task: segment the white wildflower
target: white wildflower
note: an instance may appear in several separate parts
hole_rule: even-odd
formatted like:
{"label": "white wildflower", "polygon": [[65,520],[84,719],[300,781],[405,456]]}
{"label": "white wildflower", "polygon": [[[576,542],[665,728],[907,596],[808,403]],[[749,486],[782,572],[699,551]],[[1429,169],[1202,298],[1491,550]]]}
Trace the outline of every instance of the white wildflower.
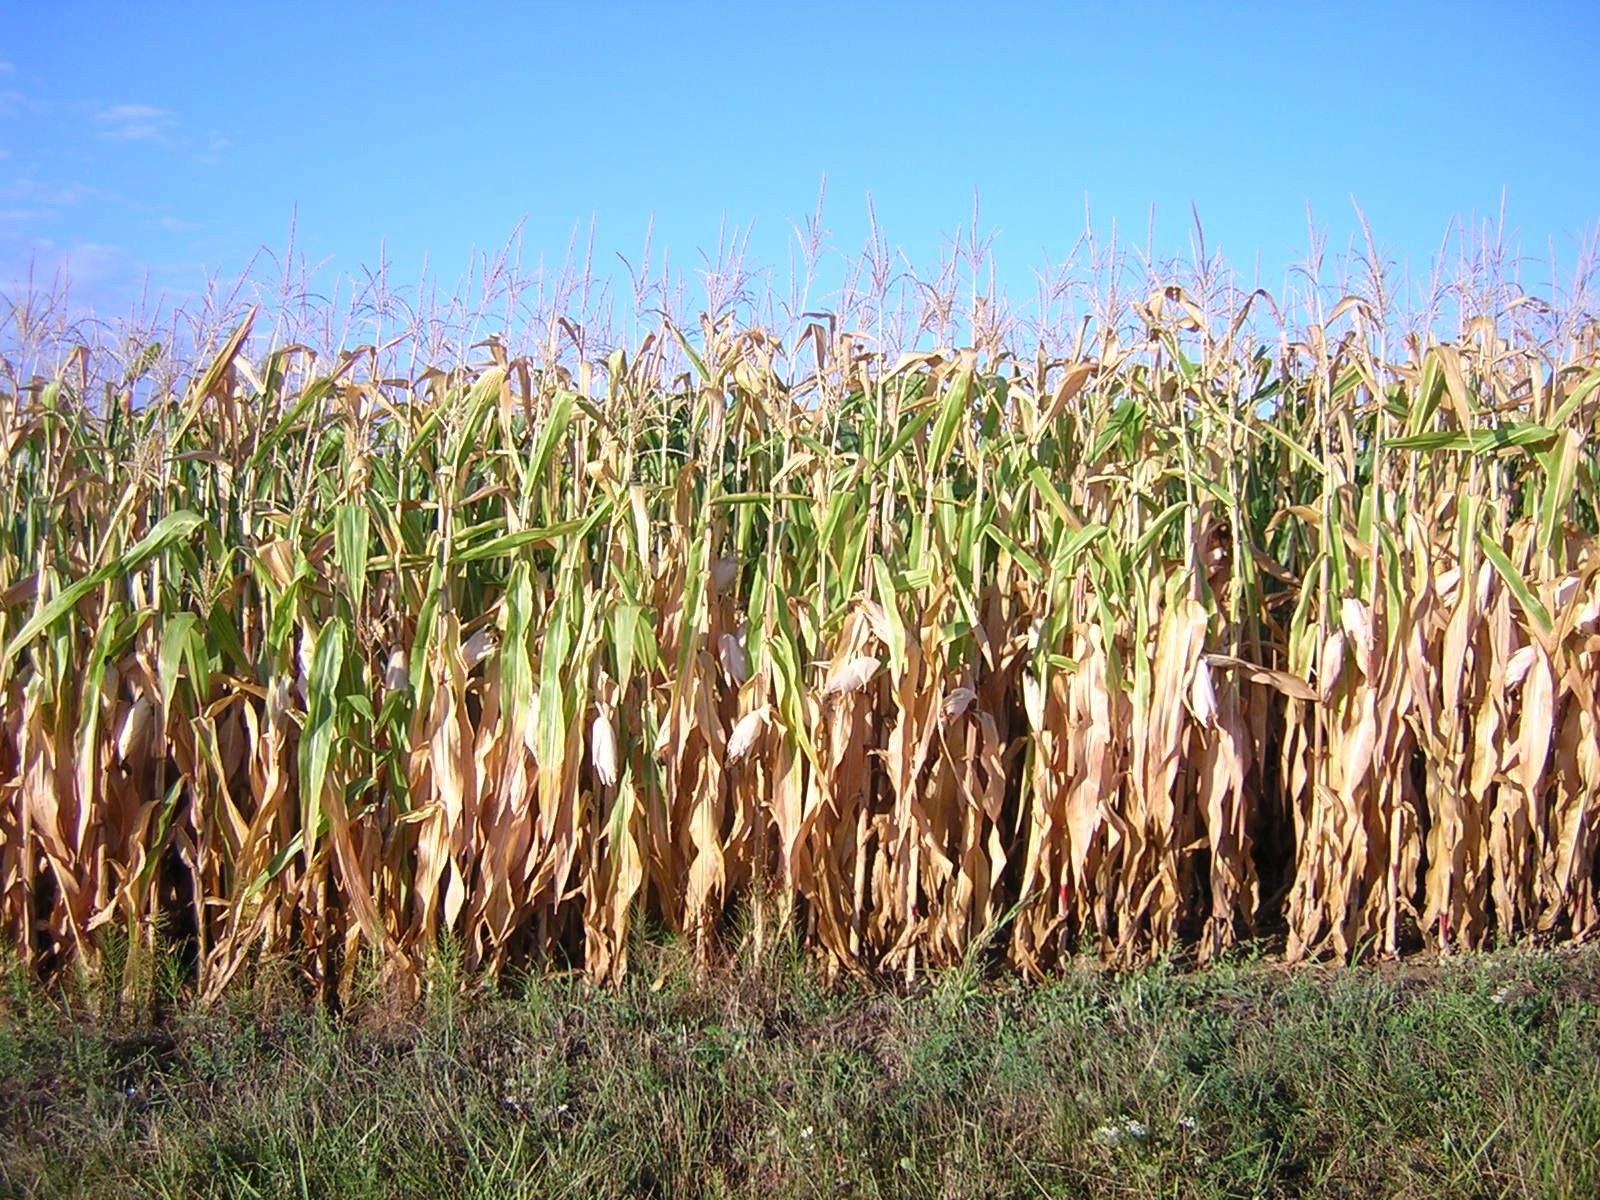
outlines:
{"label": "white wildflower", "polygon": [[1095,1130],[1093,1136],[1094,1140],[1108,1146],[1117,1146],[1129,1140],[1142,1141],[1148,1137],[1148,1129],[1145,1124],[1131,1117],[1125,1117],[1118,1121],[1105,1122]]}

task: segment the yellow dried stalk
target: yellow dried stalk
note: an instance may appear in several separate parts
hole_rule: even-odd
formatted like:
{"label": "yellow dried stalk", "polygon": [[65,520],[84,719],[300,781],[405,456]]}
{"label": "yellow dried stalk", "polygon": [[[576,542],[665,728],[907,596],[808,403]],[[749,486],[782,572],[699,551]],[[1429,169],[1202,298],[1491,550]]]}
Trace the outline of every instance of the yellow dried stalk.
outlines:
{"label": "yellow dried stalk", "polygon": [[[641,914],[716,954],[736,906],[749,906],[755,938],[790,924],[832,969],[920,973],[992,944],[1030,973],[1083,948],[1122,962],[1188,947],[1209,958],[1264,926],[1295,956],[1471,947],[1522,933],[1587,937],[1600,931],[1600,593],[1593,432],[1600,378],[1594,344],[1544,348],[1552,372],[1485,329],[1388,364],[1363,340],[1310,332],[1275,364],[1231,320],[1220,338],[1181,290],[1151,297],[1143,350],[1111,337],[1022,369],[962,350],[879,362],[843,332],[805,340],[809,377],[770,335],[707,324],[687,383],[664,377],[659,350],[576,377],[506,357],[403,385],[281,351],[247,362],[244,328],[193,385],[111,425],[68,393],[0,394],[13,536],[0,551],[0,927],[40,970],[98,961],[108,930],[123,934],[129,983],[163,936],[191,942],[201,989],[216,995],[258,956],[287,956],[337,990],[369,949],[412,980],[443,937],[459,940],[474,968],[573,960],[602,980],[621,976]],[[1247,399],[1269,375],[1280,391],[1274,408]]]}

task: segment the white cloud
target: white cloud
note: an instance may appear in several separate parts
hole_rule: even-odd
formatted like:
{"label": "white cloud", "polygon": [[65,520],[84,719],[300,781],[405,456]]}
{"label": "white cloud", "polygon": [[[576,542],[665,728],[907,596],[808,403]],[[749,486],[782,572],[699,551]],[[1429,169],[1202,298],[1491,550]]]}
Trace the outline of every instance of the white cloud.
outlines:
{"label": "white cloud", "polygon": [[14,180],[9,187],[0,187],[0,199],[19,201],[32,205],[50,207],[75,205],[90,197],[93,191],[85,185],[79,183],[51,184],[29,177]]}
{"label": "white cloud", "polygon": [[99,119],[118,122],[131,121],[170,121],[170,115],[167,111],[153,106],[135,104],[112,105],[97,114]]}
{"label": "white cloud", "polygon": [[0,160],[10,159],[12,153],[6,149],[0,148]]}
{"label": "white cloud", "polygon": [[139,104],[118,104],[106,108],[95,114],[95,119],[102,127],[101,137],[116,141],[141,141],[160,142],[165,140],[166,132],[177,124],[176,118],[167,110],[152,106]]}
{"label": "white cloud", "polygon": [[63,244],[52,239],[15,236],[0,226],[0,296],[10,302],[30,296],[55,298],[49,304],[72,321],[96,315],[114,320],[131,317],[141,321],[158,308],[195,295],[209,279],[201,265],[193,262],[147,261],[129,246],[89,242]]}
{"label": "white cloud", "polygon": [[230,148],[231,141],[216,129],[208,129],[201,138],[182,131],[180,118],[170,110],[151,105],[126,103],[107,106],[94,113],[93,119],[98,128],[98,135],[102,140],[122,142],[139,142],[163,146],[172,150],[189,152],[199,162],[216,162],[221,154]]}
{"label": "white cloud", "polygon": [[15,65],[7,61],[0,61],[0,74],[13,74],[16,70]]}
{"label": "white cloud", "polygon": [[198,163],[213,164],[221,161],[221,157],[232,145],[231,141],[215,129],[208,129],[203,139],[193,147],[193,160]]}
{"label": "white cloud", "polygon": [[35,239],[14,248],[7,247],[0,251],[0,292],[18,292],[30,289],[61,290],[92,306],[116,293],[125,292],[138,282],[140,266],[126,247],[100,243],[77,243],[64,248],[49,239]]}
{"label": "white cloud", "polygon": [[82,286],[93,286],[121,276],[130,268],[131,259],[125,247],[94,243],[82,243],[72,247],[66,252],[65,259],[72,280]]}

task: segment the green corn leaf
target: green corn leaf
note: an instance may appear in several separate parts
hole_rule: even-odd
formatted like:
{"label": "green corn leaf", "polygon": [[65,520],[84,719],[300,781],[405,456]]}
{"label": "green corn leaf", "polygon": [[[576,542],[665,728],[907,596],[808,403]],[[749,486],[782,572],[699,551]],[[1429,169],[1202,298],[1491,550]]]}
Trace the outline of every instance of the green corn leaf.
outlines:
{"label": "green corn leaf", "polygon": [[335,560],[349,590],[352,614],[359,613],[363,605],[369,561],[369,544],[370,516],[365,503],[357,501],[341,504],[335,519]]}
{"label": "green corn leaf", "polygon": [[1537,632],[1547,639],[1552,635],[1554,626],[1549,612],[1531,590],[1499,543],[1485,531],[1479,530],[1478,543],[1483,552],[1512,593]]}
{"label": "green corn leaf", "polygon": [[41,632],[63,617],[96,588],[113,578],[126,577],[144,566],[150,559],[188,536],[202,521],[201,516],[188,512],[178,512],[166,517],[154,527],[130,550],[64,589],[22,626],[6,645],[0,665],[8,668],[22,648]]}
{"label": "green corn leaf", "polygon": [[325,782],[337,739],[341,676],[343,672],[346,634],[343,622],[333,621],[324,626],[316,638],[308,684],[308,710],[299,748],[301,792],[301,830],[305,835],[305,855],[308,866],[315,853],[316,819],[322,802]]}

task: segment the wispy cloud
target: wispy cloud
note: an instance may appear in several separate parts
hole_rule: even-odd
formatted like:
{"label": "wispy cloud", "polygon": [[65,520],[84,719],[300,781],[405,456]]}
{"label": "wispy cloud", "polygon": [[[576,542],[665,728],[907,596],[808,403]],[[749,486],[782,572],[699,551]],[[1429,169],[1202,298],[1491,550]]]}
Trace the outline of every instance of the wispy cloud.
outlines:
{"label": "wispy cloud", "polygon": [[73,321],[96,315],[117,320],[129,318],[142,322],[168,302],[169,297],[193,296],[207,281],[201,264],[191,261],[148,261],[128,246],[93,242],[62,242],[50,238],[12,237],[0,226],[0,297],[13,301],[30,296],[54,296],[66,316]]}
{"label": "wispy cloud", "polygon": [[233,143],[217,129],[207,129],[201,137],[183,129],[180,117],[170,110],[151,105],[126,103],[107,106],[95,112],[92,117],[100,139],[108,141],[151,144],[190,154],[196,162],[215,163]]}
{"label": "wispy cloud", "polygon": [[94,194],[92,189],[84,184],[72,182],[61,184],[45,182],[29,177],[16,179],[8,186],[0,187],[0,199],[19,201],[32,205],[52,207],[77,205]]}
{"label": "wispy cloud", "polygon": [[0,75],[6,75],[15,73],[16,67],[8,61],[0,61]]}
{"label": "wispy cloud", "polygon": [[141,272],[138,262],[126,247],[101,243],[79,242],[64,247],[50,239],[37,239],[20,246],[0,248],[0,292],[11,293],[39,287],[70,290],[77,300],[95,306],[103,299],[136,284]]}
{"label": "wispy cloud", "polygon": [[232,146],[232,142],[217,130],[208,128],[203,137],[191,147],[193,161],[202,164],[214,164],[220,162],[225,152]]}
{"label": "wispy cloud", "polygon": [[42,106],[22,92],[13,90],[0,91],[0,118],[10,118],[25,113],[38,113]]}
{"label": "wispy cloud", "polygon": [[139,104],[118,104],[105,108],[95,114],[95,120],[101,127],[100,136],[108,140],[160,142],[165,140],[167,132],[177,125],[176,117],[167,110],[152,106]]}
{"label": "wispy cloud", "polygon": [[129,272],[133,265],[132,255],[122,246],[93,243],[80,243],[69,248],[64,257],[70,275],[73,280],[84,286],[93,286],[112,280]]}

